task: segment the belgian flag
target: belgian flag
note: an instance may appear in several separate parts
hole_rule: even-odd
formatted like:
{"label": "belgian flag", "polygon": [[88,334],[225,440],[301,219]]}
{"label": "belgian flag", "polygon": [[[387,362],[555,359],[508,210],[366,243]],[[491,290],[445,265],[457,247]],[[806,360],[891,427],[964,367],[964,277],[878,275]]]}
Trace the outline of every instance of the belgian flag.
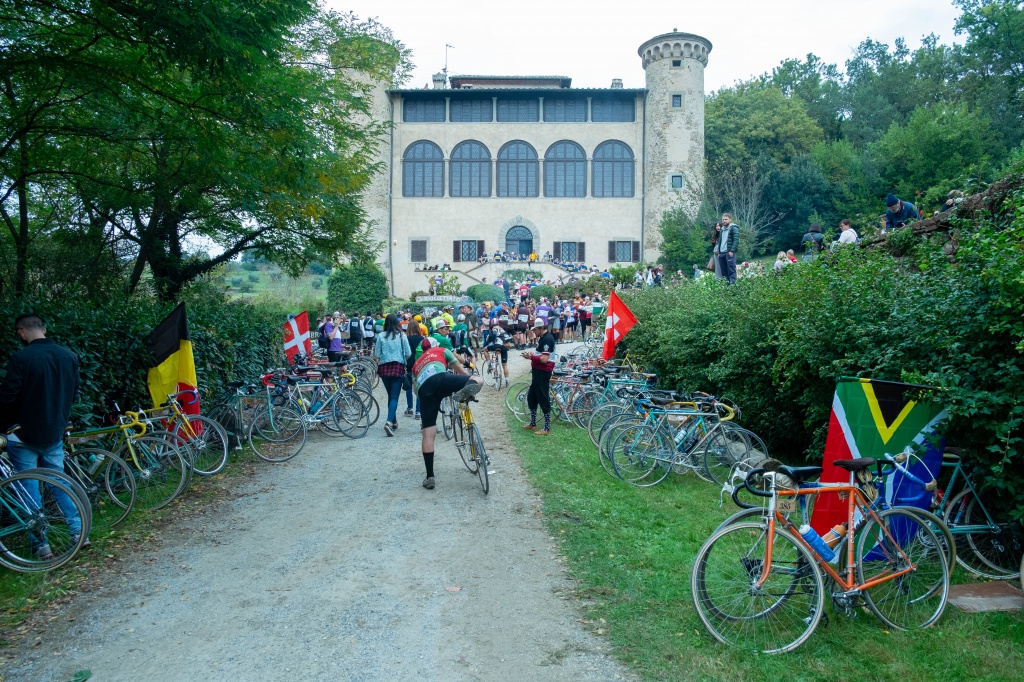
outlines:
{"label": "belgian flag", "polygon": [[[189,335],[185,304],[181,302],[147,337],[147,347],[153,358],[154,364],[148,371],[148,387],[155,406],[159,406],[168,401],[166,396],[182,391],[197,389],[197,379],[192,345]],[[199,410],[198,398],[193,404],[187,406],[188,400],[182,400],[184,412],[198,414]]]}

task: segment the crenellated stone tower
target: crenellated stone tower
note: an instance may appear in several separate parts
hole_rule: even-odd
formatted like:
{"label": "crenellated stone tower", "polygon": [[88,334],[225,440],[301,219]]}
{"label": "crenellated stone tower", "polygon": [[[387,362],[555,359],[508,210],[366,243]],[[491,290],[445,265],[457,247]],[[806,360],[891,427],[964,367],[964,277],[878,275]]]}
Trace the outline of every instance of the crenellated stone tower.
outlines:
{"label": "crenellated stone tower", "polygon": [[660,254],[661,235],[659,228],[663,212],[680,202],[696,208],[697,190],[703,185],[704,158],[704,71],[712,45],[707,39],[697,35],[672,31],[649,39],[637,49],[646,75],[644,174],[644,261],[654,262]]}

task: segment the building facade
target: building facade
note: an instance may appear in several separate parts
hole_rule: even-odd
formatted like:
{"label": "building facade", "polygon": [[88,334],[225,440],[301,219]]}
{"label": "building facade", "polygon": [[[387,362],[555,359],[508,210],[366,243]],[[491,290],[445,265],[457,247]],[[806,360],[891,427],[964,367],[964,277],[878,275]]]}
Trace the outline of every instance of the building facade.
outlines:
{"label": "building facade", "polygon": [[450,76],[436,75],[433,89],[374,89],[373,113],[392,122],[390,137],[380,147],[382,171],[365,194],[364,205],[378,238],[386,245],[381,259],[394,295],[402,297],[426,288],[427,267],[448,263],[465,287],[497,276],[499,266],[480,266],[483,254],[549,252],[561,261],[579,262],[604,268],[626,263],[655,261],[659,254],[659,223],[665,210],[689,197],[702,181],[704,146],[704,70],[712,45],[700,36],[675,32],[654,37],[638,48],[647,81],[644,89],[626,89],[616,78],[609,88],[572,88],[570,78],[559,76]]}

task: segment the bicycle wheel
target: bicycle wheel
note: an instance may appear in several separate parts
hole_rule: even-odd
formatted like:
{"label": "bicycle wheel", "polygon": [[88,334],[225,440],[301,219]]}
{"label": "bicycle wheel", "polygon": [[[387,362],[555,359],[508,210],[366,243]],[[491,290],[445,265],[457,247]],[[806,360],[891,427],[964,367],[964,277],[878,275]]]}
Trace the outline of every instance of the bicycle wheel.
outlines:
{"label": "bicycle wheel", "polygon": [[[1018,576],[1019,567],[1024,551],[1024,530],[1019,522],[1006,522],[990,512],[991,519],[996,526],[993,530],[972,531],[965,534],[967,545],[983,566],[986,571],[1002,579],[1011,579]],[[966,506],[963,517],[963,524],[967,526],[988,524],[989,520],[984,512],[981,501],[972,495]],[[953,505],[957,502],[954,498]]]}
{"label": "bicycle wheel", "polygon": [[65,473],[74,479],[85,490],[92,513],[92,527],[97,530],[106,530],[115,526],[124,520],[134,507],[136,495],[135,481],[130,468],[126,463],[107,450],[96,448],[87,448],[65,453]]}
{"label": "bicycle wheel", "polygon": [[671,437],[659,428],[649,425],[627,426],[619,432],[610,446],[610,460],[616,476],[629,484],[639,487],[646,487],[656,485],[665,479],[671,469],[674,447]]}
{"label": "bicycle wheel", "polygon": [[[520,417],[521,411],[518,404],[520,391],[523,393],[523,401],[525,401],[525,390],[529,388],[530,382],[517,381],[509,386],[505,396],[505,404],[507,408],[520,421],[524,421]],[[522,410],[526,410],[523,406]]]}
{"label": "bicycle wheel", "polygon": [[272,463],[285,462],[297,456],[304,446],[306,438],[306,428],[300,414],[288,407],[276,407],[258,414],[249,428],[248,441],[254,452],[259,458]]}
{"label": "bicycle wheel", "polygon": [[606,472],[612,477],[619,478],[612,463],[610,448],[620,430],[629,427],[636,427],[644,423],[636,414],[623,414],[613,420],[608,420],[602,428],[598,442],[599,461]]}
{"label": "bicycle wheel", "polygon": [[184,490],[190,479],[190,468],[181,450],[167,439],[150,436],[143,436],[123,444],[115,453],[118,458],[130,464],[136,487],[136,508],[143,510],[155,510],[167,505]]}
{"label": "bicycle wheel", "polygon": [[351,389],[360,400],[366,408],[367,416],[367,428],[371,427],[377,423],[380,413],[380,409],[379,404],[370,390],[358,386]]}
{"label": "bicycle wheel", "polygon": [[589,416],[586,427],[588,432],[588,435],[595,446],[598,444],[598,436],[604,423],[617,414],[624,412],[624,408],[621,403],[609,401],[596,408]]}
{"label": "bicycle wheel", "polygon": [[[939,541],[920,516],[900,509],[891,509],[878,513],[878,520],[871,516],[857,533],[856,550],[857,575],[866,604],[884,624],[897,629],[927,628],[940,617],[944,610],[948,596],[949,576],[944,552],[938,550]],[[906,569],[912,569],[896,577],[890,576]],[[866,583],[882,580],[869,588]]]}
{"label": "bicycle wheel", "polygon": [[529,416],[528,394],[530,389],[529,384],[521,388],[513,398],[512,402],[513,408],[513,414],[519,422],[524,423],[528,420]]}
{"label": "bicycle wheel", "polygon": [[714,483],[720,486],[726,481],[737,463],[745,461],[752,457],[750,450],[750,443],[740,431],[729,429],[717,429],[705,441],[703,447],[702,468],[705,475]]}
{"label": "bicycle wheel", "polygon": [[369,408],[360,400],[360,396],[354,392],[344,391],[336,397],[333,406],[333,426],[339,432],[351,438],[356,439],[363,437],[368,431],[370,424],[370,417]]}
{"label": "bicycle wheel", "polygon": [[[807,640],[816,628],[824,612],[825,591],[821,571],[807,550],[787,530],[776,528],[770,549],[767,542],[767,526],[762,523],[741,522],[726,527],[713,534],[698,551],[691,574],[691,595],[700,620],[718,641],[750,651],[769,654],[791,651]],[[765,570],[768,575],[759,586]]]}
{"label": "bicycle wheel", "polygon": [[450,396],[442,399],[440,406],[440,417],[442,426],[442,430],[446,439],[451,441],[454,436],[454,404]]}
{"label": "bicycle wheel", "polygon": [[183,439],[192,454],[192,459],[191,463],[193,472],[200,475],[212,475],[221,471],[227,463],[228,451],[228,437],[226,432],[220,424],[210,418],[197,415],[187,415],[188,427],[181,423],[174,424],[174,434]]}
{"label": "bicycle wheel", "polygon": [[[63,471],[47,468],[30,468],[18,473],[33,474],[52,479],[70,489],[78,504],[76,506],[86,510],[80,515],[82,527],[82,535],[88,539],[92,528],[92,512],[90,500],[85,488],[74,477]],[[50,488],[42,487],[41,494],[43,503],[49,513],[58,514],[62,513],[58,499],[53,495],[57,488]]]}
{"label": "bicycle wheel", "polygon": [[468,431],[466,428],[460,411],[456,410],[453,421],[454,439],[457,450],[464,465],[470,473],[476,473],[476,464],[472,457],[468,435]]}
{"label": "bicycle wheel", "polygon": [[36,470],[21,472],[0,480],[0,564],[18,572],[32,572],[53,569],[70,561],[81,547],[87,536],[85,532],[72,532],[65,515],[56,503],[56,495],[63,497],[63,506],[71,505],[82,520],[84,529],[89,510],[65,480],[51,475],[58,472],[40,473]]}
{"label": "bicycle wheel", "polygon": [[[934,513],[914,507],[900,506],[896,508],[912,513],[921,518],[927,527],[932,531],[939,542],[939,550],[945,554],[948,574],[951,578],[956,565],[957,552],[955,539],[951,532],[944,522]],[[921,541],[927,541],[931,539],[926,536]]]}
{"label": "bicycle wheel", "polygon": [[[482,374],[485,384],[490,387],[495,387],[495,383],[497,378],[495,370],[496,366],[500,366],[500,363],[492,359],[486,361],[482,369]],[[500,390],[500,386],[497,386],[498,390]]]}
{"label": "bicycle wheel", "polygon": [[489,461],[479,429],[475,424],[471,424],[468,428],[468,433],[467,433],[471,458],[476,462],[476,471],[485,495],[489,493],[489,473],[488,471]]}
{"label": "bicycle wheel", "polygon": [[606,397],[602,392],[594,390],[588,390],[576,396],[569,408],[569,413],[574,424],[580,428],[585,428],[586,425],[595,409],[606,401]]}

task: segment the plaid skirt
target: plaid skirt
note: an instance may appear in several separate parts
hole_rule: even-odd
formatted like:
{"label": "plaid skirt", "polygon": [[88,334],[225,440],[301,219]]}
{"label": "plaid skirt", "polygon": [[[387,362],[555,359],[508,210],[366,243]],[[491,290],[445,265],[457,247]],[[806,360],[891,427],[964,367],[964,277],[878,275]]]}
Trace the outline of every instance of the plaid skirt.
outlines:
{"label": "plaid skirt", "polygon": [[402,377],[406,372],[406,364],[398,361],[393,361],[380,364],[377,369],[378,376],[383,377]]}

